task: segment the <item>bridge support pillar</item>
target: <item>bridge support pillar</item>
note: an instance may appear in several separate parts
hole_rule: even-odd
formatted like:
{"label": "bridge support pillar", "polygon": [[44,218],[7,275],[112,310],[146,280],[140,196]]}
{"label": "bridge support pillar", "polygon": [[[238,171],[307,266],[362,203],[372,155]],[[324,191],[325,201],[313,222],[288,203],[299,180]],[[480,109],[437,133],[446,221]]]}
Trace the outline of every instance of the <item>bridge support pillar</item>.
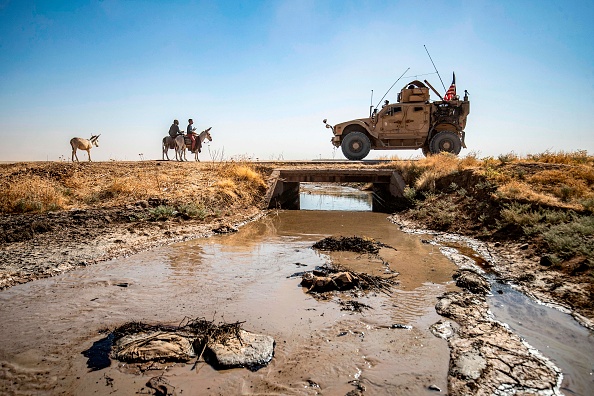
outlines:
{"label": "bridge support pillar", "polygon": [[278,171],[274,171],[272,175],[272,183],[267,195],[266,200],[269,209],[278,208],[276,209],[300,210],[300,199],[299,195],[300,187],[300,182],[287,182],[279,178],[280,173]]}

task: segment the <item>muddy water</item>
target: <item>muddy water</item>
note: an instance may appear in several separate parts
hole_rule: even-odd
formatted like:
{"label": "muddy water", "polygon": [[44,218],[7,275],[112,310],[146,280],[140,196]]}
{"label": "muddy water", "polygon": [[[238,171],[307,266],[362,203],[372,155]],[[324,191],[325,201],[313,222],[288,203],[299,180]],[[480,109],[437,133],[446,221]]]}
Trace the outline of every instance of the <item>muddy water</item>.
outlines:
{"label": "muddy water", "polygon": [[490,301],[491,311],[498,320],[508,324],[513,331],[525,339],[528,343],[554,362],[563,372],[562,393],[569,395],[581,395],[585,396],[594,394],[594,333],[583,327],[571,316],[556,309],[539,304],[507,285],[497,283],[493,283]]}
{"label": "muddy water", "polygon": [[[421,243],[418,237],[403,234],[380,213],[288,211],[278,213],[242,227],[238,233],[181,243],[74,271],[55,277],[13,287],[0,293],[0,386],[4,394],[122,394],[149,393],[145,383],[153,376],[162,375],[183,395],[278,394],[310,394],[343,395],[360,385],[369,394],[433,394],[431,384],[446,391],[449,354],[446,342],[432,335],[427,328],[439,319],[434,309],[437,296],[456,287],[450,282],[455,266],[434,247]],[[270,364],[256,372],[240,369],[216,371],[202,362],[192,371],[191,364],[134,374],[116,361],[103,370],[89,371],[83,352],[105,336],[97,331],[131,321],[176,324],[185,316],[193,318],[202,317],[226,322],[243,321],[245,329],[270,335],[276,339],[275,356]],[[336,299],[348,297],[337,295],[332,301],[318,301],[304,293],[295,274],[323,264],[331,258],[310,248],[313,243],[329,235],[372,237],[398,250],[383,248],[380,253],[392,271],[399,273],[400,282],[391,295],[380,293],[361,297],[358,301],[373,307],[360,313],[342,311]],[[356,258],[345,255],[344,259],[364,267],[367,256]],[[367,265],[375,271],[389,270],[370,259]],[[412,330],[389,328],[393,324],[411,325]]]}

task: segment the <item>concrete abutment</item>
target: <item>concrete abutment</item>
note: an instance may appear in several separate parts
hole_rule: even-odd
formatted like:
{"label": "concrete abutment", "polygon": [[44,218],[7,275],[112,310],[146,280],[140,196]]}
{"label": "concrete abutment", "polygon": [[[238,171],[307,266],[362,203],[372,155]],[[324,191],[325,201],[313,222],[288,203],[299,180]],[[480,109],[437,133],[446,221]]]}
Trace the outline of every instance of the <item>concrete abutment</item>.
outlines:
{"label": "concrete abutment", "polygon": [[299,194],[300,182],[341,183],[360,182],[373,184],[373,201],[372,210],[376,212],[389,212],[392,198],[401,198],[406,186],[402,176],[396,171],[384,169],[348,169],[326,170],[299,169],[273,170],[270,183],[266,198],[266,204],[269,209],[273,208],[295,210],[300,209]]}

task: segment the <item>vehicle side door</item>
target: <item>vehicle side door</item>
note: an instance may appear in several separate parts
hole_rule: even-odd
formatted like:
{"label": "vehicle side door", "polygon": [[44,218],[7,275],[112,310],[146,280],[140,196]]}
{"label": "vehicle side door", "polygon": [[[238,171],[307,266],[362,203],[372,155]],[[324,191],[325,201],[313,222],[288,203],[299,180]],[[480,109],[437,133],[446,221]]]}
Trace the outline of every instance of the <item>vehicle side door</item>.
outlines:
{"label": "vehicle side door", "polygon": [[405,114],[403,126],[402,131],[407,134],[424,132],[428,129],[430,115],[429,114],[431,106],[419,103],[414,105],[406,106],[405,110]]}
{"label": "vehicle side door", "polygon": [[404,126],[405,113],[403,108],[399,103],[387,105],[379,114],[380,131],[381,135],[380,138],[388,138],[396,135],[401,131]]}

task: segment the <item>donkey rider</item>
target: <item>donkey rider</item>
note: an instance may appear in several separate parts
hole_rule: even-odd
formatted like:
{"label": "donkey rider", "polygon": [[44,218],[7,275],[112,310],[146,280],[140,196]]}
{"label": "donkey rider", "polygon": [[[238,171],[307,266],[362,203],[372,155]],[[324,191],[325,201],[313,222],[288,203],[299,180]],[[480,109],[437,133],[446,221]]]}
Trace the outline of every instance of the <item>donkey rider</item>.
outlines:
{"label": "donkey rider", "polygon": [[187,136],[191,139],[191,147],[190,151],[193,153],[197,152],[195,151],[201,152],[201,144],[200,139],[198,139],[197,140],[195,131],[196,129],[193,125],[193,119],[189,118],[191,119],[188,119],[188,124],[186,132],[187,132]]}
{"label": "donkey rider", "polygon": [[176,119],[175,119],[170,127],[169,132],[169,136],[173,139],[175,139],[178,135],[182,135],[182,133],[179,128],[179,121]]}

